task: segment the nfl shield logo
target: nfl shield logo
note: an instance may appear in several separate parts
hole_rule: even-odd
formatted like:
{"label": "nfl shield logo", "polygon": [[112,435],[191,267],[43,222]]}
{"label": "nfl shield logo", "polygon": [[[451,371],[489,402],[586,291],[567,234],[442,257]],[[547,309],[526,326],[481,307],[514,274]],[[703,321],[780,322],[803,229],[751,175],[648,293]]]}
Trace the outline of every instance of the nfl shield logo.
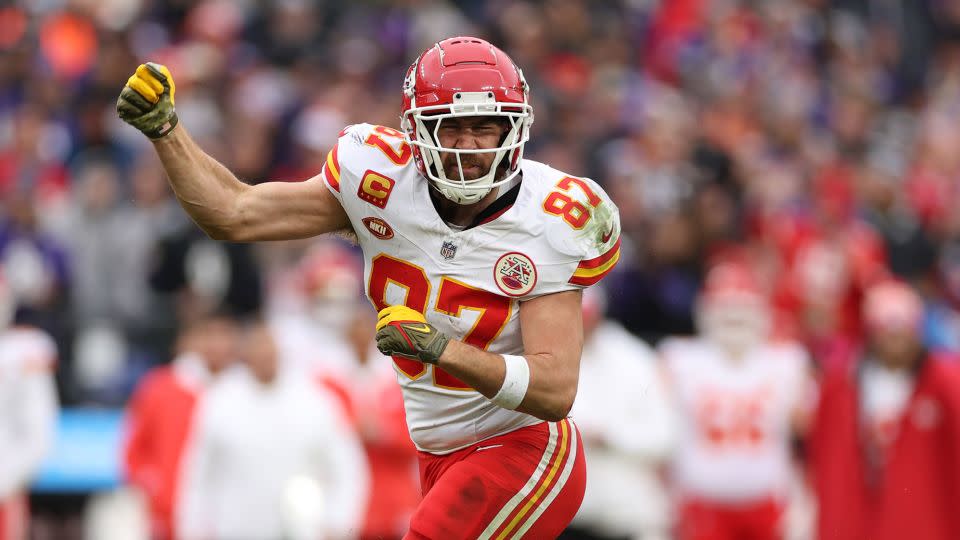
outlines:
{"label": "nfl shield logo", "polygon": [[445,260],[451,260],[455,255],[457,250],[457,246],[453,242],[449,241],[444,241],[440,249],[440,253]]}

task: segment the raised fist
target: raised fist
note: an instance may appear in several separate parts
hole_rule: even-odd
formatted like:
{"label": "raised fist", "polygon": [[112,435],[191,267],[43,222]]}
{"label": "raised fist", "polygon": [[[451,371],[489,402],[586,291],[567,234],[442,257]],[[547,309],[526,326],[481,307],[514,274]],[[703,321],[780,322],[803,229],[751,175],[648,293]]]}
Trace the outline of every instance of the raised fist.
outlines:
{"label": "raised fist", "polygon": [[158,139],[169,133],[177,125],[178,121],[174,106],[175,83],[167,67],[156,63],[149,62],[139,66],[136,71],[128,80],[117,101],[117,111],[120,118],[152,139]]}

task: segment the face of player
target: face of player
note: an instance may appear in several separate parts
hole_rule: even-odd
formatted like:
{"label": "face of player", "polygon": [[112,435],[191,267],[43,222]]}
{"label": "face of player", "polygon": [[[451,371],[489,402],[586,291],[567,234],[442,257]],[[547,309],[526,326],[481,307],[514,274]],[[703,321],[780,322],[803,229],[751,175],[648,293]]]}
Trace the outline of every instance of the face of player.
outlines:
{"label": "face of player", "polygon": [[698,310],[698,326],[704,337],[734,355],[740,355],[761,344],[767,337],[769,329],[769,312],[761,302],[744,299],[723,299],[703,303]]}
{"label": "face of player", "polygon": [[871,332],[870,341],[872,353],[879,362],[892,369],[911,368],[919,358],[921,346],[915,330],[904,328],[888,328]]}
{"label": "face of player", "polygon": [[279,360],[277,347],[271,332],[265,324],[257,324],[246,330],[242,343],[244,359],[247,365],[257,380],[264,384],[270,384],[277,377]]}
{"label": "face of player", "polygon": [[203,358],[211,372],[218,372],[230,365],[235,359],[237,355],[237,330],[233,322],[226,319],[212,319],[198,324],[184,341],[184,346],[192,349]]}
{"label": "face of player", "polygon": [[[440,147],[466,150],[479,149],[494,149],[499,147],[508,129],[506,122],[501,118],[486,116],[476,116],[474,117],[459,117],[443,119],[437,131]],[[489,153],[474,153],[460,154],[460,163],[463,169],[463,179],[474,180],[488,173],[496,155],[494,151]],[[460,173],[456,154],[449,152],[441,152],[440,155],[446,178],[460,180]]]}

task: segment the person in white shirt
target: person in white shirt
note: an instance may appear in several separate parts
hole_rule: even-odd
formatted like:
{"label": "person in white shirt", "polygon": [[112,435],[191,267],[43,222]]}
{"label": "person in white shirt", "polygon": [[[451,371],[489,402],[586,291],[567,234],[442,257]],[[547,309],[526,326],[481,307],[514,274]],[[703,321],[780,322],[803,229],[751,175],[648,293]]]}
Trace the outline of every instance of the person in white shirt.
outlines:
{"label": "person in white shirt", "polygon": [[18,540],[27,538],[28,511],[25,491],[50,447],[54,434],[58,408],[58,401],[53,375],[57,354],[54,342],[46,333],[37,329],[9,326],[13,314],[14,304],[5,283],[0,278],[0,540]]}
{"label": "person in white shirt", "polygon": [[670,402],[652,349],[617,323],[604,317],[606,302],[605,292],[599,286],[585,290],[583,300],[584,349],[581,362],[578,394],[571,413],[581,431],[589,472],[584,500],[570,528],[560,538],[640,538],[649,539],[666,538],[669,525],[669,502],[657,470],[666,458],[671,447],[674,423]]}
{"label": "person in white shirt", "polygon": [[359,533],[370,480],[362,447],[337,401],[298,370],[284,369],[268,325],[258,321],[247,330],[242,349],[245,362],[228,372],[208,390],[198,406],[190,445],[184,460],[176,520],[179,537],[188,540],[198,539],[255,540],[274,538],[355,538]]}

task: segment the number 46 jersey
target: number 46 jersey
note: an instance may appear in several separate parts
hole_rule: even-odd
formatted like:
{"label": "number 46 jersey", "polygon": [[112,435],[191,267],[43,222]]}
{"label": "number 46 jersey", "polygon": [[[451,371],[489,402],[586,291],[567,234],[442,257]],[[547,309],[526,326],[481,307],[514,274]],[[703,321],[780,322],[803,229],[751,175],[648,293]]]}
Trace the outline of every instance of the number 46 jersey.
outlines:
{"label": "number 46 jersey", "polygon": [[[523,354],[518,303],[542,295],[586,287],[600,281],[615,265],[620,255],[620,228],[617,208],[593,181],[570,176],[530,159],[521,161],[522,177],[513,205],[506,205],[475,226],[462,230],[451,229],[440,217],[430,198],[428,180],[420,174],[401,132],[389,128],[364,124],[347,127],[328,157],[322,173],[327,186],[345,209],[364,253],[366,293],[377,310],[402,303],[425,314],[427,320],[449,336],[495,354]],[[533,416],[501,408],[441,368],[395,356],[395,368],[404,396],[408,426],[412,440],[421,451],[448,453],[511,430],[541,422]]]}

